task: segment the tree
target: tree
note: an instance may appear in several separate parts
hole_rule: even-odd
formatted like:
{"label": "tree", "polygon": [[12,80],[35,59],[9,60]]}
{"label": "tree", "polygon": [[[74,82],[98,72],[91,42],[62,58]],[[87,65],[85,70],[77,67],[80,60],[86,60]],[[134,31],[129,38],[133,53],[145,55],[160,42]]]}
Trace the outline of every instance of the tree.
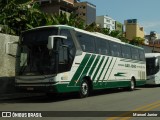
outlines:
{"label": "tree", "polygon": [[[53,15],[45,13],[44,14],[41,10],[40,12],[40,7],[38,3],[33,2],[30,0],[0,0],[0,13],[1,11],[0,18],[0,27],[2,27],[2,31],[1,32],[14,35],[20,35],[21,32],[32,28],[40,26],[55,25],[59,24],[64,25],[74,26],[74,27],[86,30],[92,32],[97,32],[114,37],[121,39],[121,41],[126,42],[128,42],[128,40],[122,36],[124,35],[119,31],[115,30],[111,31],[110,30],[109,28],[101,28],[94,23],[93,23],[89,25],[85,25],[83,20],[82,19],[77,17],[76,14],[72,14],[69,16],[66,15],[68,14],[62,13]],[[140,44],[144,41],[139,38],[134,38],[130,43],[135,45]]]}
{"label": "tree", "polygon": [[83,29],[85,28],[84,20],[83,20],[80,18],[76,16],[76,14],[71,13],[71,15],[69,16],[67,25],[73,26],[78,28]]}
{"label": "tree", "polygon": [[101,34],[102,33],[106,35],[110,35],[110,29],[108,28],[102,28],[101,30]]}
{"label": "tree", "polygon": [[21,32],[32,28],[40,26],[53,25],[61,24],[64,25],[68,25],[83,29],[85,28],[84,21],[81,19],[76,17],[76,15],[72,14],[68,17],[64,12],[64,14],[62,13],[59,15],[52,15],[45,13],[41,12],[39,9],[39,5],[36,3],[35,2],[33,3],[29,0],[23,0],[18,2],[18,0],[10,0],[8,4],[3,4],[1,11],[2,11],[0,15],[0,25],[2,28],[2,32],[4,33],[16,35],[20,35]]}
{"label": "tree", "polygon": [[113,37],[120,38],[124,35],[121,34],[123,33],[117,30],[113,30],[108,34]]}
{"label": "tree", "polygon": [[129,43],[133,45],[137,45],[138,46],[144,43],[144,39],[140,37],[136,37],[132,39]]}
{"label": "tree", "polygon": [[[9,4],[4,5],[2,9],[1,8],[2,14],[0,14],[0,23],[2,27],[2,32],[15,35],[19,35],[21,32],[22,31],[38,26],[43,25],[44,20],[45,22],[43,14],[38,10],[38,6],[37,3],[35,3],[33,4],[32,2],[28,2],[24,4],[17,4],[16,5],[15,0],[13,0],[8,3]],[[32,5],[31,7],[31,3],[32,3]],[[41,19],[42,18],[44,19]]]}

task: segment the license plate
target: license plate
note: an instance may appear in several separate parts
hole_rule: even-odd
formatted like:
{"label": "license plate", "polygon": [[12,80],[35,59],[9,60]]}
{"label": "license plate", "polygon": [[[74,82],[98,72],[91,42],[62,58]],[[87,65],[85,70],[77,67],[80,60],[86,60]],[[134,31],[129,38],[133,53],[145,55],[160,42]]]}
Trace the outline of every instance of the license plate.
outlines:
{"label": "license plate", "polygon": [[27,89],[27,90],[31,91],[35,89],[30,87],[28,88]]}

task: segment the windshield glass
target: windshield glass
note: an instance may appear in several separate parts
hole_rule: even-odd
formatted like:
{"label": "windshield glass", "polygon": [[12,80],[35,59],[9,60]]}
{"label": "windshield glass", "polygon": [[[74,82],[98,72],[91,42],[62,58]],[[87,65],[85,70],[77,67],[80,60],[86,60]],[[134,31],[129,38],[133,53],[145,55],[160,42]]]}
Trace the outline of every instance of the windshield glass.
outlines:
{"label": "windshield glass", "polygon": [[45,28],[41,29],[28,31],[22,34],[21,45],[20,50],[20,54],[19,71],[19,75],[43,75],[52,74],[56,73],[56,66],[55,61],[56,63],[56,57],[55,50],[48,50],[47,45],[48,41],[48,37],[52,35],[56,35],[58,34],[58,30],[54,28]]}
{"label": "windshield glass", "polygon": [[41,74],[39,75],[48,74],[54,74],[55,70],[55,57],[53,53],[54,52],[49,51],[46,46],[24,46],[21,48],[20,63],[20,75],[34,75]]}
{"label": "windshield glass", "polygon": [[147,76],[156,74],[159,70],[159,62],[158,58],[152,57],[154,58],[146,58],[146,66],[147,72]]}
{"label": "windshield glass", "polygon": [[43,45],[48,43],[48,37],[52,35],[57,35],[58,33],[58,29],[56,28],[39,28],[41,29],[37,29],[33,30],[35,29],[29,31],[23,32],[21,38],[22,36],[21,42],[22,42],[21,44],[29,45],[30,44],[35,45],[40,44],[38,45]]}

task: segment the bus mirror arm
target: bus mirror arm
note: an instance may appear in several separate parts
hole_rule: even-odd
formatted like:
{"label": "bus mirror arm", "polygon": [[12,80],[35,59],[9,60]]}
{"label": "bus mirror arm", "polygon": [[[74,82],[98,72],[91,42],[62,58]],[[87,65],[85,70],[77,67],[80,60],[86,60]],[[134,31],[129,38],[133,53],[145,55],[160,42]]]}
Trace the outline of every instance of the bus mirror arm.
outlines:
{"label": "bus mirror arm", "polygon": [[48,37],[48,41],[47,48],[50,50],[52,50],[54,46],[54,42],[56,39],[54,38],[67,39],[67,36],[55,35],[52,36],[50,36]]}

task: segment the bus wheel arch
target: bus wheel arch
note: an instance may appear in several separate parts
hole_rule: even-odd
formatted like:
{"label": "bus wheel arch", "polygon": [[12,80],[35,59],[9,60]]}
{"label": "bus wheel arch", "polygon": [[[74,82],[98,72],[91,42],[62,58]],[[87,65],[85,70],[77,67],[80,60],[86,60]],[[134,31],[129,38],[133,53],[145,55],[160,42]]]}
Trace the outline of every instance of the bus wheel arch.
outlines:
{"label": "bus wheel arch", "polygon": [[79,93],[81,98],[83,98],[88,97],[91,93],[91,92],[93,89],[93,85],[91,80],[89,76],[84,76],[86,77],[83,77],[80,85],[80,89]]}

